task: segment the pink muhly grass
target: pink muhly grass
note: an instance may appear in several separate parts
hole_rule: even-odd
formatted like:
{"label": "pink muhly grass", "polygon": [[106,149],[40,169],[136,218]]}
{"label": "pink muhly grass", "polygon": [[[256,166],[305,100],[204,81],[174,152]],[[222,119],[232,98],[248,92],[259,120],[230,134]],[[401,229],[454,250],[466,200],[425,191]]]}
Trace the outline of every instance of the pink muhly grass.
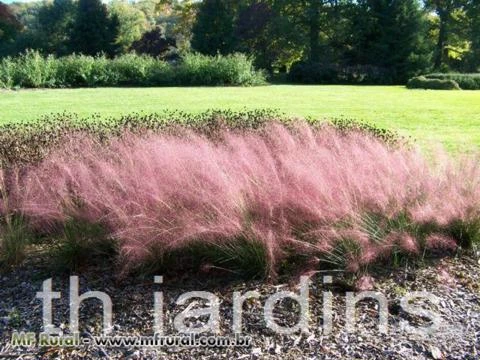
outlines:
{"label": "pink muhly grass", "polygon": [[399,247],[407,253],[412,254],[418,254],[420,250],[419,245],[415,239],[411,234],[405,233],[401,233],[403,234],[399,234],[398,243]]}
{"label": "pink muhly grass", "polygon": [[[197,242],[219,246],[244,238],[257,242],[265,248],[269,273],[273,275],[281,261],[291,254],[304,255],[312,259],[332,252],[343,239],[348,238],[361,250],[357,258],[349,258],[351,268],[374,261],[379,257],[388,255],[395,245],[409,253],[418,253],[420,244],[407,232],[387,232],[381,236],[363,228],[360,220],[364,214],[378,214],[387,222],[404,214],[415,224],[433,223],[443,227],[454,221],[479,218],[480,190],[480,169],[476,160],[469,160],[457,166],[454,160],[447,158],[433,165],[417,150],[390,146],[366,134],[353,132],[345,134],[327,126],[316,130],[300,122],[292,129],[273,122],[261,131],[224,132],[216,142],[190,132],[180,136],[152,134],[141,137],[127,134],[103,146],[90,139],[74,139],[27,173],[19,185],[17,207],[39,228],[47,229],[71,217],[103,225],[120,243],[123,254],[131,265],[144,261],[154,251],[164,253],[187,248]],[[437,235],[427,238],[427,247],[450,247],[451,242]]]}
{"label": "pink muhly grass", "polygon": [[457,248],[457,244],[455,240],[452,238],[448,236],[440,234],[432,234],[427,237],[426,242],[426,247],[430,249],[439,249],[454,250]]}

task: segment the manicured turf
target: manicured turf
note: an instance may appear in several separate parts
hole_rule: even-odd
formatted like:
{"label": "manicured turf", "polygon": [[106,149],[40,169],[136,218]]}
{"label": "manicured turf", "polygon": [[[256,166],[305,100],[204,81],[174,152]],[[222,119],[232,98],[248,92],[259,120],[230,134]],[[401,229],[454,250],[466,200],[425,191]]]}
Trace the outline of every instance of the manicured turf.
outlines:
{"label": "manicured turf", "polygon": [[189,112],[197,112],[214,108],[227,108],[237,110],[245,108],[275,108],[290,115],[309,116],[320,118],[345,117],[372,122],[392,129],[396,129],[419,140],[422,144],[440,140],[452,150],[459,149],[463,150],[480,146],[480,91],[437,91],[409,90],[399,86],[292,86],[283,85],[248,88],[115,88],[0,91],[0,122],[36,119],[41,115],[53,112],[75,112],[83,116],[95,113],[103,115],[118,115],[137,111],[156,112],[166,109],[176,109]]}

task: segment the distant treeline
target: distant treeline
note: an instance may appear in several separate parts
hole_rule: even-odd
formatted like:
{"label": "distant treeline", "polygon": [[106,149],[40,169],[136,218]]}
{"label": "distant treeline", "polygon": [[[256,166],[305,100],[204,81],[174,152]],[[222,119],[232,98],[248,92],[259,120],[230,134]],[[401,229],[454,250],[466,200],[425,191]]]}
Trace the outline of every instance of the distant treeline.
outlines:
{"label": "distant treeline", "polygon": [[480,65],[480,2],[476,0],[276,0],[141,0],[133,2],[117,0],[104,4],[99,0],[55,0],[46,2],[18,3],[0,6],[0,56],[15,55],[31,48],[45,54],[64,56],[73,53],[91,55],[102,53],[111,58],[133,51],[173,61],[181,55],[192,50],[207,55],[243,53],[252,58],[256,67],[267,70],[271,74],[282,74],[293,69],[295,73],[287,78],[294,82],[316,83],[320,82],[405,83],[410,77],[431,72],[478,72]]}

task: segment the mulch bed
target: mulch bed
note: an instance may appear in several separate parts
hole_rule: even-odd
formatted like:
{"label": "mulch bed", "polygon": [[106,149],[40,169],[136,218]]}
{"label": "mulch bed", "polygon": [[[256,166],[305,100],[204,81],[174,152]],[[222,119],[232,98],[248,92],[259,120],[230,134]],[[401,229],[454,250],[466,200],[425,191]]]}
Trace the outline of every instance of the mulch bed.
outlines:
{"label": "mulch bed", "polygon": [[[221,335],[232,336],[232,297],[234,291],[260,291],[262,299],[246,302],[243,314],[244,336],[250,336],[253,342],[251,347],[209,348],[162,348],[158,349],[81,347],[77,348],[38,348],[12,347],[10,343],[12,331],[42,332],[42,304],[34,295],[41,290],[42,281],[52,276],[54,291],[62,291],[62,299],[54,301],[55,324],[65,328],[68,324],[68,275],[53,275],[40,254],[32,254],[21,266],[0,275],[0,358],[45,359],[163,359],[319,359],[480,359],[480,261],[477,253],[434,260],[423,266],[405,266],[392,270],[376,270],[370,274],[373,278],[372,290],[382,292],[389,299],[389,334],[380,334],[378,326],[375,301],[362,301],[357,308],[357,330],[350,334],[345,328],[345,292],[354,290],[354,278],[341,272],[322,272],[311,274],[310,299],[311,312],[310,333],[290,335],[276,335],[266,327],[263,317],[264,297],[281,290],[298,291],[298,277],[274,284],[257,281],[242,282],[230,279],[219,273],[165,275],[164,285],[153,284],[153,276],[147,278],[133,277],[118,279],[106,267],[90,268],[80,273],[80,293],[90,290],[104,291],[112,297],[115,328],[112,335],[153,335],[153,291],[164,291],[166,335],[178,335],[173,326],[173,318],[186,307],[174,304],[179,295],[187,291],[211,291],[221,299]],[[429,303],[430,308],[442,317],[440,329],[430,336],[408,334],[403,328],[404,323],[419,327],[428,325],[428,319],[405,313],[399,305],[400,298],[408,291],[429,291],[440,299],[438,306]],[[101,312],[97,302],[86,301],[81,309],[81,330],[83,336],[100,335]],[[333,332],[329,335],[322,335],[321,327],[323,291],[332,291],[334,298]],[[293,301],[282,301],[277,307],[275,314],[278,323],[293,326],[298,318],[298,304]],[[333,285],[323,285],[322,278],[326,275],[333,276]],[[191,320],[200,324],[202,319]]]}

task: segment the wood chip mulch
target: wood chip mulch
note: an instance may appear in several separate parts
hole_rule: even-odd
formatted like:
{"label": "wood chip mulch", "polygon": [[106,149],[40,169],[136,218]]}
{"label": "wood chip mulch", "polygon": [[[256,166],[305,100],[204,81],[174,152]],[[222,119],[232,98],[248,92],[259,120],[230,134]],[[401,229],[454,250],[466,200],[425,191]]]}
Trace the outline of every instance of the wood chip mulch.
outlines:
{"label": "wood chip mulch", "polygon": [[[376,309],[377,303],[371,300],[363,301],[357,307],[358,322],[355,333],[345,330],[345,292],[354,290],[352,278],[340,272],[319,272],[311,275],[310,296],[310,328],[308,333],[297,333],[293,335],[276,335],[267,327],[263,318],[263,303],[268,295],[284,290],[298,291],[298,281],[292,279],[284,283],[270,284],[258,281],[240,282],[226,279],[217,273],[165,277],[163,285],[154,284],[153,278],[117,278],[105,268],[91,269],[80,273],[80,293],[91,290],[103,291],[110,295],[113,302],[114,324],[113,335],[153,335],[153,291],[163,291],[166,335],[178,335],[173,327],[173,318],[186,307],[174,304],[179,295],[187,291],[210,291],[221,299],[221,335],[232,336],[232,299],[234,291],[259,291],[262,298],[245,302],[243,314],[243,335],[251,337],[253,342],[251,347],[207,348],[115,348],[95,347],[61,348],[13,347],[10,342],[13,331],[42,332],[42,303],[34,297],[41,288],[43,280],[53,277],[53,291],[62,291],[62,298],[54,302],[55,324],[68,331],[68,275],[53,275],[38,256],[27,258],[23,264],[8,272],[0,273],[0,359],[239,359],[400,359],[404,360],[437,359],[480,359],[480,261],[477,253],[460,256],[438,259],[427,266],[417,267],[406,267],[370,273],[367,284],[375,291],[381,292],[388,298],[390,314],[388,334],[379,333]],[[405,324],[419,327],[428,325],[428,319],[406,313],[399,305],[400,298],[411,291],[429,291],[440,299],[438,305],[424,303],[424,308],[429,308],[442,317],[441,327],[430,336],[419,336],[405,331]],[[81,308],[81,336],[100,335],[101,312],[97,302],[86,301]],[[299,305],[294,301],[283,301],[278,304],[275,313],[277,324],[293,326],[298,319]],[[333,292],[334,313],[332,334],[321,334],[323,292]],[[327,275],[333,276],[333,285],[323,285],[322,278]],[[199,318],[190,320],[201,324],[204,319]]]}

